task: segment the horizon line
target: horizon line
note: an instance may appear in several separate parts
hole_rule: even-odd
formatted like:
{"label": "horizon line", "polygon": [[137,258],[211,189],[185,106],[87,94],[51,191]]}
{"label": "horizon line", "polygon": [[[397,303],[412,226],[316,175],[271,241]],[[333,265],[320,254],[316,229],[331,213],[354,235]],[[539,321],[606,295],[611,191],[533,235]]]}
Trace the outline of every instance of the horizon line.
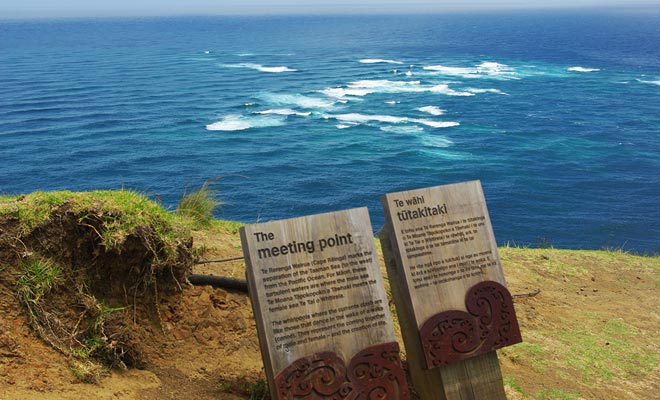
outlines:
{"label": "horizon line", "polygon": [[476,14],[498,14],[528,12],[532,13],[547,12],[581,12],[641,11],[654,10],[660,12],[660,5],[638,4],[628,5],[590,6],[556,6],[548,5],[533,7],[520,7],[494,8],[484,7],[458,8],[439,10],[386,10],[376,11],[370,10],[336,11],[331,12],[325,11],[304,11],[298,12],[284,11],[246,12],[242,11],[232,12],[198,12],[130,13],[115,13],[68,15],[48,15],[0,17],[0,22],[43,21],[52,21],[98,19],[129,19],[152,18],[166,18],[187,17],[191,18],[236,17],[340,17],[363,16],[404,16],[427,15]]}

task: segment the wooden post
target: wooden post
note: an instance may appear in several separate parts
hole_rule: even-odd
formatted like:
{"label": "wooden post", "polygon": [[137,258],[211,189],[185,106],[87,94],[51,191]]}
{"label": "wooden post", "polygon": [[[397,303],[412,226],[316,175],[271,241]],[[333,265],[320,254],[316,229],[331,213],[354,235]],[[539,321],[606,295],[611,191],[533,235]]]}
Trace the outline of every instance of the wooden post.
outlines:
{"label": "wooden post", "polygon": [[389,194],[381,198],[386,215],[386,223],[379,235],[405,344],[411,376],[416,390],[424,400],[506,399],[500,370],[495,349],[520,342],[521,338],[510,294],[507,289],[480,181],[472,181],[456,184]]}
{"label": "wooden post", "polygon": [[405,374],[400,363],[399,352],[373,239],[373,232],[366,207],[350,210],[251,225],[241,228],[241,238],[247,267],[246,275],[267,377],[272,399],[361,399],[380,398],[407,400],[409,395]]}

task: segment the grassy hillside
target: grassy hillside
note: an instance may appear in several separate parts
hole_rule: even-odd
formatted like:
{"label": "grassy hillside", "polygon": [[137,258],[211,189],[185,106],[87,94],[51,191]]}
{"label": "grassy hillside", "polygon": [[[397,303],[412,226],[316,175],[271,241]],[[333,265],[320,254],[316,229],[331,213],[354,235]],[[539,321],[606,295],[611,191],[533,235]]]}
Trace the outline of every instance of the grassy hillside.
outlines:
{"label": "grassy hillside", "polygon": [[[202,198],[191,197],[182,211],[170,212],[145,197],[130,191],[100,191],[83,193],[57,192],[0,198],[0,398],[67,399],[95,397],[124,399],[211,398],[230,399],[256,397],[263,391],[263,371],[251,308],[246,294],[207,287],[190,287],[185,278],[190,272],[244,278],[243,260],[193,265],[193,259],[217,260],[242,256],[237,223],[196,218],[213,207]],[[514,301],[525,342],[499,351],[508,396],[512,399],[654,399],[660,389],[660,308],[657,303],[660,292],[660,258],[629,255],[623,252],[517,248],[503,247],[500,252],[510,292],[520,295]]]}

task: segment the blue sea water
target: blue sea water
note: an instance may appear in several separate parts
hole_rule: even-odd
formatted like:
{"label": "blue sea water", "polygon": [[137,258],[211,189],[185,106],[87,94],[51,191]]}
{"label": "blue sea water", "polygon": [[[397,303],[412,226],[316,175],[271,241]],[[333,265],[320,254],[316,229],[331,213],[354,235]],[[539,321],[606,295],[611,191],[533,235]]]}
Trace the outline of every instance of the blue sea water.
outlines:
{"label": "blue sea water", "polygon": [[566,249],[616,247],[643,252],[660,250],[660,12],[597,12],[509,13],[384,16],[202,17],[17,21],[0,21],[0,194],[14,194],[40,190],[136,189],[172,208],[185,190],[214,177],[222,177],[213,183],[224,203],[217,216],[250,223],[368,205],[375,230],[384,223],[379,198],[383,193],[478,179],[482,181],[498,243],[525,245],[548,244]]}

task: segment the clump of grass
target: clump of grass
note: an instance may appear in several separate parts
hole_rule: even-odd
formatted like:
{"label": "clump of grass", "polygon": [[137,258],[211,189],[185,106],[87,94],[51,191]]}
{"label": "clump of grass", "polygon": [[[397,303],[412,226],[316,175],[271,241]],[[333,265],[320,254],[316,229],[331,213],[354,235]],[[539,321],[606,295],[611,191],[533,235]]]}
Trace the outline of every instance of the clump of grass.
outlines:
{"label": "clump of grass", "polygon": [[504,385],[511,388],[513,390],[518,393],[525,399],[526,395],[522,389],[519,384],[516,383],[514,378],[511,376],[505,376],[503,379]]}
{"label": "clump of grass", "polygon": [[188,193],[184,193],[183,197],[180,201],[175,211],[177,215],[185,217],[192,221],[194,226],[199,227],[206,227],[210,225],[214,219],[213,212],[221,203],[216,198],[216,192],[209,187],[210,182],[206,181],[198,190]]}
{"label": "clump of grass", "polygon": [[258,379],[255,381],[245,376],[242,375],[234,379],[226,380],[221,380],[218,385],[219,389],[223,392],[237,394],[247,396],[249,400],[269,400],[270,396],[268,386],[266,380],[262,378]]}
{"label": "clump of grass", "polygon": [[70,368],[75,377],[82,383],[97,383],[107,369],[99,360],[111,367],[117,365],[125,367],[122,360],[123,350],[121,346],[111,345],[108,337],[105,332],[105,323],[108,316],[114,312],[123,310],[127,307],[109,307],[91,296],[84,293],[84,289],[78,288],[77,297],[84,310],[78,319],[79,324],[85,315],[90,314],[95,316],[88,328],[84,329],[77,324],[73,329],[61,320],[62,314],[56,309],[52,309],[51,301],[53,288],[65,286],[64,270],[51,259],[35,256],[24,263],[16,285],[16,295],[28,310],[31,325],[41,337],[59,351],[70,357]]}
{"label": "clump of grass", "polygon": [[84,383],[98,383],[103,375],[107,372],[105,368],[101,365],[91,360],[87,359],[83,359],[81,360],[74,360],[70,368],[71,371],[78,381]]}
{"label": "clump of grass", "polygon": [[265,400],[270,398],[267,385],[265,379],[260,379],[255,382],[249,385],[245,390],[246,394],[249,394],[249,400]]}
{"label": "clump of grass", "polygon": [[212,224],[214,230],[219,232],[233,234],[237,234],[242,226],[244,226],[244,223],[234,221],[216,220]]}
{"label": "clump of grass", "polygon": [[61,278],[61,269],[52,260],[44,258],[38,257],[27,260],[23,265],[23,272],[17,282],[16,292],[20,300],[25,303],[32,315],[34,312],[34,307],[39,305],[44,296],[50,291]]}
{"label": "clump of grass", "polygon": [[48,297],[53,289],[62,281],[63,270],[56,263],[49,259],[36,256],[24,261],[22,268],[22,272],[16,283],[16,296],[28,311],[30,324],[41,337],[62,353],[67,354],[66,346],[60,337],[66,337],[69,332],[64,329],[63,325],[56,315],[46,310],[49,303]]}

